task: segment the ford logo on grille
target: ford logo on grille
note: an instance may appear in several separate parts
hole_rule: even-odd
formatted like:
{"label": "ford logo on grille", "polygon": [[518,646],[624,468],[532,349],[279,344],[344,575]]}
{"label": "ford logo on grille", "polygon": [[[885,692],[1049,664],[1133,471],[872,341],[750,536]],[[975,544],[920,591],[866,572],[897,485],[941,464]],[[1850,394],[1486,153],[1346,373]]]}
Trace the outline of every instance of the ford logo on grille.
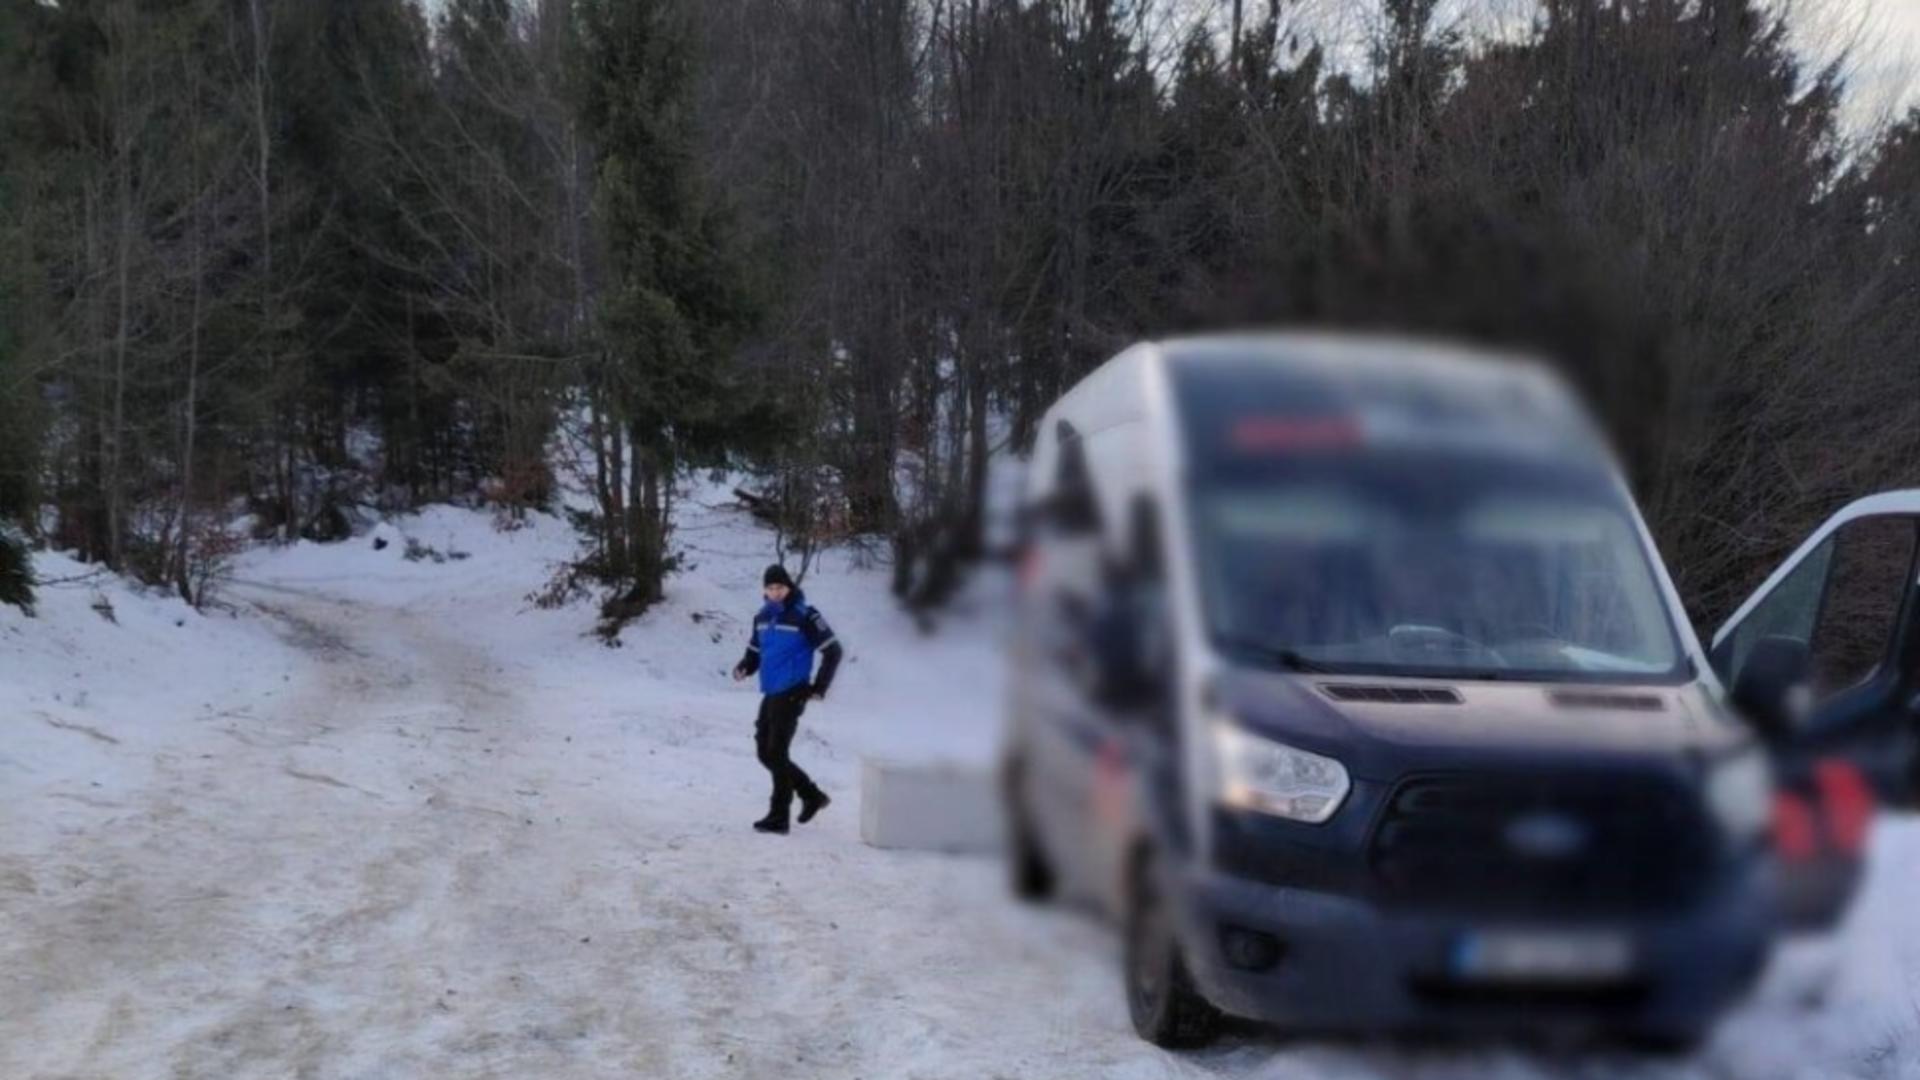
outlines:
{"label": "ford logo on grille", "polygon": [[1520,855],[1543,859],[1564,859],[1578,854],[1588,843],[1588,830],[1581,822],[1558,813],[1534,813],[1515,818],[1508,823],[1504,831],[1504,838],[1509,848]]}

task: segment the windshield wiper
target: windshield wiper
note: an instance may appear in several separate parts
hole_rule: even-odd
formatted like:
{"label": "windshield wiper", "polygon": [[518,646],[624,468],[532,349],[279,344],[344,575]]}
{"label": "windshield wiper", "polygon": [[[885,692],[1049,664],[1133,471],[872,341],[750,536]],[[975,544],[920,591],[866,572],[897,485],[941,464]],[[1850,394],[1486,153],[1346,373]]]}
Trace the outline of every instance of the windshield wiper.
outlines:
{"label": "windshield wiper", "polygon": [[1294,672],[1316,674],[1333,674],[1339,672],[1336,668],[1308,658],[1293,648],[1273,646],[1240,640],[1227,640],[1220,642],[1224,647],[1253,657],[1264,663],[1279,666]]}
{"label": "windshield wiper", "polygon": [[1291,670],[1304,673],[1327,674],[1337,673],[1339,669],[1332,665],[1309,659],[1294,649],[1288,648],[1280,648],[1272,651],[1272,658]]}

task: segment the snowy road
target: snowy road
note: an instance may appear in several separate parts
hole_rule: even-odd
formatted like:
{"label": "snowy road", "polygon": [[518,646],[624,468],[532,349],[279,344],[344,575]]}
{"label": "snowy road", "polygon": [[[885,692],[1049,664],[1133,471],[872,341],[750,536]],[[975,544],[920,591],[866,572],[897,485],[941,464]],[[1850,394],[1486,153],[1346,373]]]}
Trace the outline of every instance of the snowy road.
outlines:
{"label": "snowy road", "polygon": [[[0,1077],[566,1076],[985,1075],[988,1062],[1023,1073],[1053,1059],[1101,1073],[1110,1056],[1082,1051],[1063,1027],[1022,1048],[996,1038],[1038,996],[1085,996],[1072,973],[1032,960],[986,965],[981,954],[1017,959],[1030,941],[1099,937],[1073,919],[1001,919],[994,868],[977,862],[882,854],[858,844],[854,797],[783,842],[745,829],[764,798],[739,694],[702,716],[664,699],[652,710],[610,701],[596,714],[575,686],[566,711],[543,708],[538,675],[465,639],[456,620],[256,583],[235,592],[270,616],[304,659],[279,693],[176,728],[138,750],[154,763],[145,783],[123,790],[59,799],[59,839],[40,852],[7,850],[1,864]],[[804,750],[844,794],[853,765],[815,735]],[[111,733],[60,730],[109,758],[128,744]]]}
{"label": "snowy road", "polygon": [[1546,1059],[1507,1049],[1345,1047],[1242,1034],[1203,1054],[1173,1057],[1138,1042],[1127,1028],[1109,936],[1078,914],[1012,908],[991,862],[873,851],[857,841],[857,758],[899,723],[900,688],[942,676],[885,665],[888,609],[855,605],[842,583],[839,627],[854,645],[844,692],[808,717],[795,753],[842,801],[784,840],[751,833],[765,783],[750,750],[751,695],[718,677],[739,646],[721,605],[750,579],[758,556],[739,538],[718,532],[672,609],[614,651],[579,641],[579,611],[522,616],[511,574],[491,595],[484,565],[453,588],[277,563],[232,594],[280,639],[180,673],[200,696],[191,707],[163,670],[146,711],[65,691],[28,697],[22,749],[0,755],[6,799],[0,842],[0,1077],[1163,1077],[1912,1076],[1911,937],[1873,928],[1912,926],[1902,889],[1880,888],[1841,955],[1852,975],[1789,965],[1697,1062],[1651,1062],[1615,1055]]}

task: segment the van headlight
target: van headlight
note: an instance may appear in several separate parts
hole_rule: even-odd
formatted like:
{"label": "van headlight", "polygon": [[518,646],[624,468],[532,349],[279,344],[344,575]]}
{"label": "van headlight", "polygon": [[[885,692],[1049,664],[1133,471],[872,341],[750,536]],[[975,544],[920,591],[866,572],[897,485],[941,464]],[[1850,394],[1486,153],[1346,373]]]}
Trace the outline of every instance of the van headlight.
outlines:
{"label": "van headlight", "polygon": [[1707,778],[1706,794],[1710,809],[1730,837],[1737,841],[1749,840],[1763,833],[1770,825],[1773,805],[1772,774],[1764,753],[1750,750],[1712,766]]}
{"label": "van headlight", "polygon": [[1338,809],[1352,788],[1348,774],[1340,762],[1255,735],[1232,723],[1218,722],[1212,725],[1212,737],[1220,772],[1222,802],[1233,808],[1260,812],[1315,825],[1327,821]]}

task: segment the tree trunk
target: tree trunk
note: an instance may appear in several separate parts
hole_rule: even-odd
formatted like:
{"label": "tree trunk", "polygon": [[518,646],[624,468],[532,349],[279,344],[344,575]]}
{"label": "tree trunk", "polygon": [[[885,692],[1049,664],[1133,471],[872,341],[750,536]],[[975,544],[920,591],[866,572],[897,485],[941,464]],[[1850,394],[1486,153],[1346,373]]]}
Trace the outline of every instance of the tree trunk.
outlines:
{"label": "tree trunk", "polygon": [[[105,394],[110,353],[107,333],[104,289],[90,285],[92,295],[88,299],[88,325],[95,380],[86,397],[95,399],[90,407],[83,407],[82,435],[79,441],[77,539],[83,561],[93,562],[105,558],[105,479],[109,437],[106,403],[95,396]],[[98,281],[104,271],[101,254],[101,194],[96,184],[88,181],[84,197],[85,263],[89,282]]]}
{"label": "tree trunk", "polygon": [[628,473],[623,428],[610,413],[606,422],[609,451],[608,464],[607,500],[603,509],[609,532],[608,572],[611,580],[621,580],[631,573],[632,545],[633,538],[627,514],[625,493]]}
{"label": "tree trunk", "polygon": [[963,558],[976,558],[984,549],[985,511],[990,448],[988,429],[989,400],[987,379],[977,366],[970,380],[967,398],[968,425],[966,455],[968,472],[965,493],[965,507],[959,534],[956,538],[956,553]]}
{"label": "tree trunk", "polygon": [[666,567],[665,537],[666,509],[663,493],[665,469],[657,451],[650,449],[638,455],[636,473],[641,477],[643,556],[640,560],[640,576],[637,582],[638,598],[644,605],[650,606],[663,598]]}
{"label": "tree trunk", "polygon": [[197,78],[198,67],[190,59],[186,65],[191,121],[190,131],[191,179],[190,187],[191,215],[189,226],[192,293],[189,321],[188,361],[178,518],[179,534],[172,575],[182,598],[196,608],[204,598],[196,595],[190,573],[190,553],[194,525],[192,507],[198,415],[200,340],[204,292],[201,169],[200,146],[201,127],[200,94]]}
{"label": "tree trunk", "polygon": [[275,283],[273,258],[272,153],[269,76],[272,25],[266,7],[268,0],[248,0],[252,53],[251,106],[255,143],[255,189],[260,231],[260,271],[259,292],[262,346],[266,385],[283,407],[271,411],[278,428],[270,434],[269,444],[278,443],[280,451],[273,456],[276,493],[282,523],[280,536],[287,541],[298,537],[300,511],[294,481],[296,442],[293,395],[280,381],[274,326]]}
{"label": "tree trunk", "polygon": [[110,451],[106,479],[108,542],[108,564],[117,570],[124,568],[124,444],[126,439],[125,410],[128,339],[131,319],[130,266],[135,225],[132,203],[132,141],[125,109],[125,72],[116,82],[116,154],[118,161],[116,184],[117,219],[116,272],[117,311],[114,350]]}
{"label": "tree trunk", "polygon": [[1231,31],[1229,46],[1229,63],[1230,69],[1237,83],[1239,72],[1238,66],[1240,43],[1243,25],[1243,0],[1232,0]]}
{"label": "tree trunk", "polygon": [[646,436],[637,421],[629,420],[628,427],[629,466],[626,476],[627,485],[626,528],[628,551],[627,579],[631,586],[629,598],[644,603],[643,586],[650,573],[649,563],[653,552],[647,518],[647,472],[648,452],[644,449]]}

